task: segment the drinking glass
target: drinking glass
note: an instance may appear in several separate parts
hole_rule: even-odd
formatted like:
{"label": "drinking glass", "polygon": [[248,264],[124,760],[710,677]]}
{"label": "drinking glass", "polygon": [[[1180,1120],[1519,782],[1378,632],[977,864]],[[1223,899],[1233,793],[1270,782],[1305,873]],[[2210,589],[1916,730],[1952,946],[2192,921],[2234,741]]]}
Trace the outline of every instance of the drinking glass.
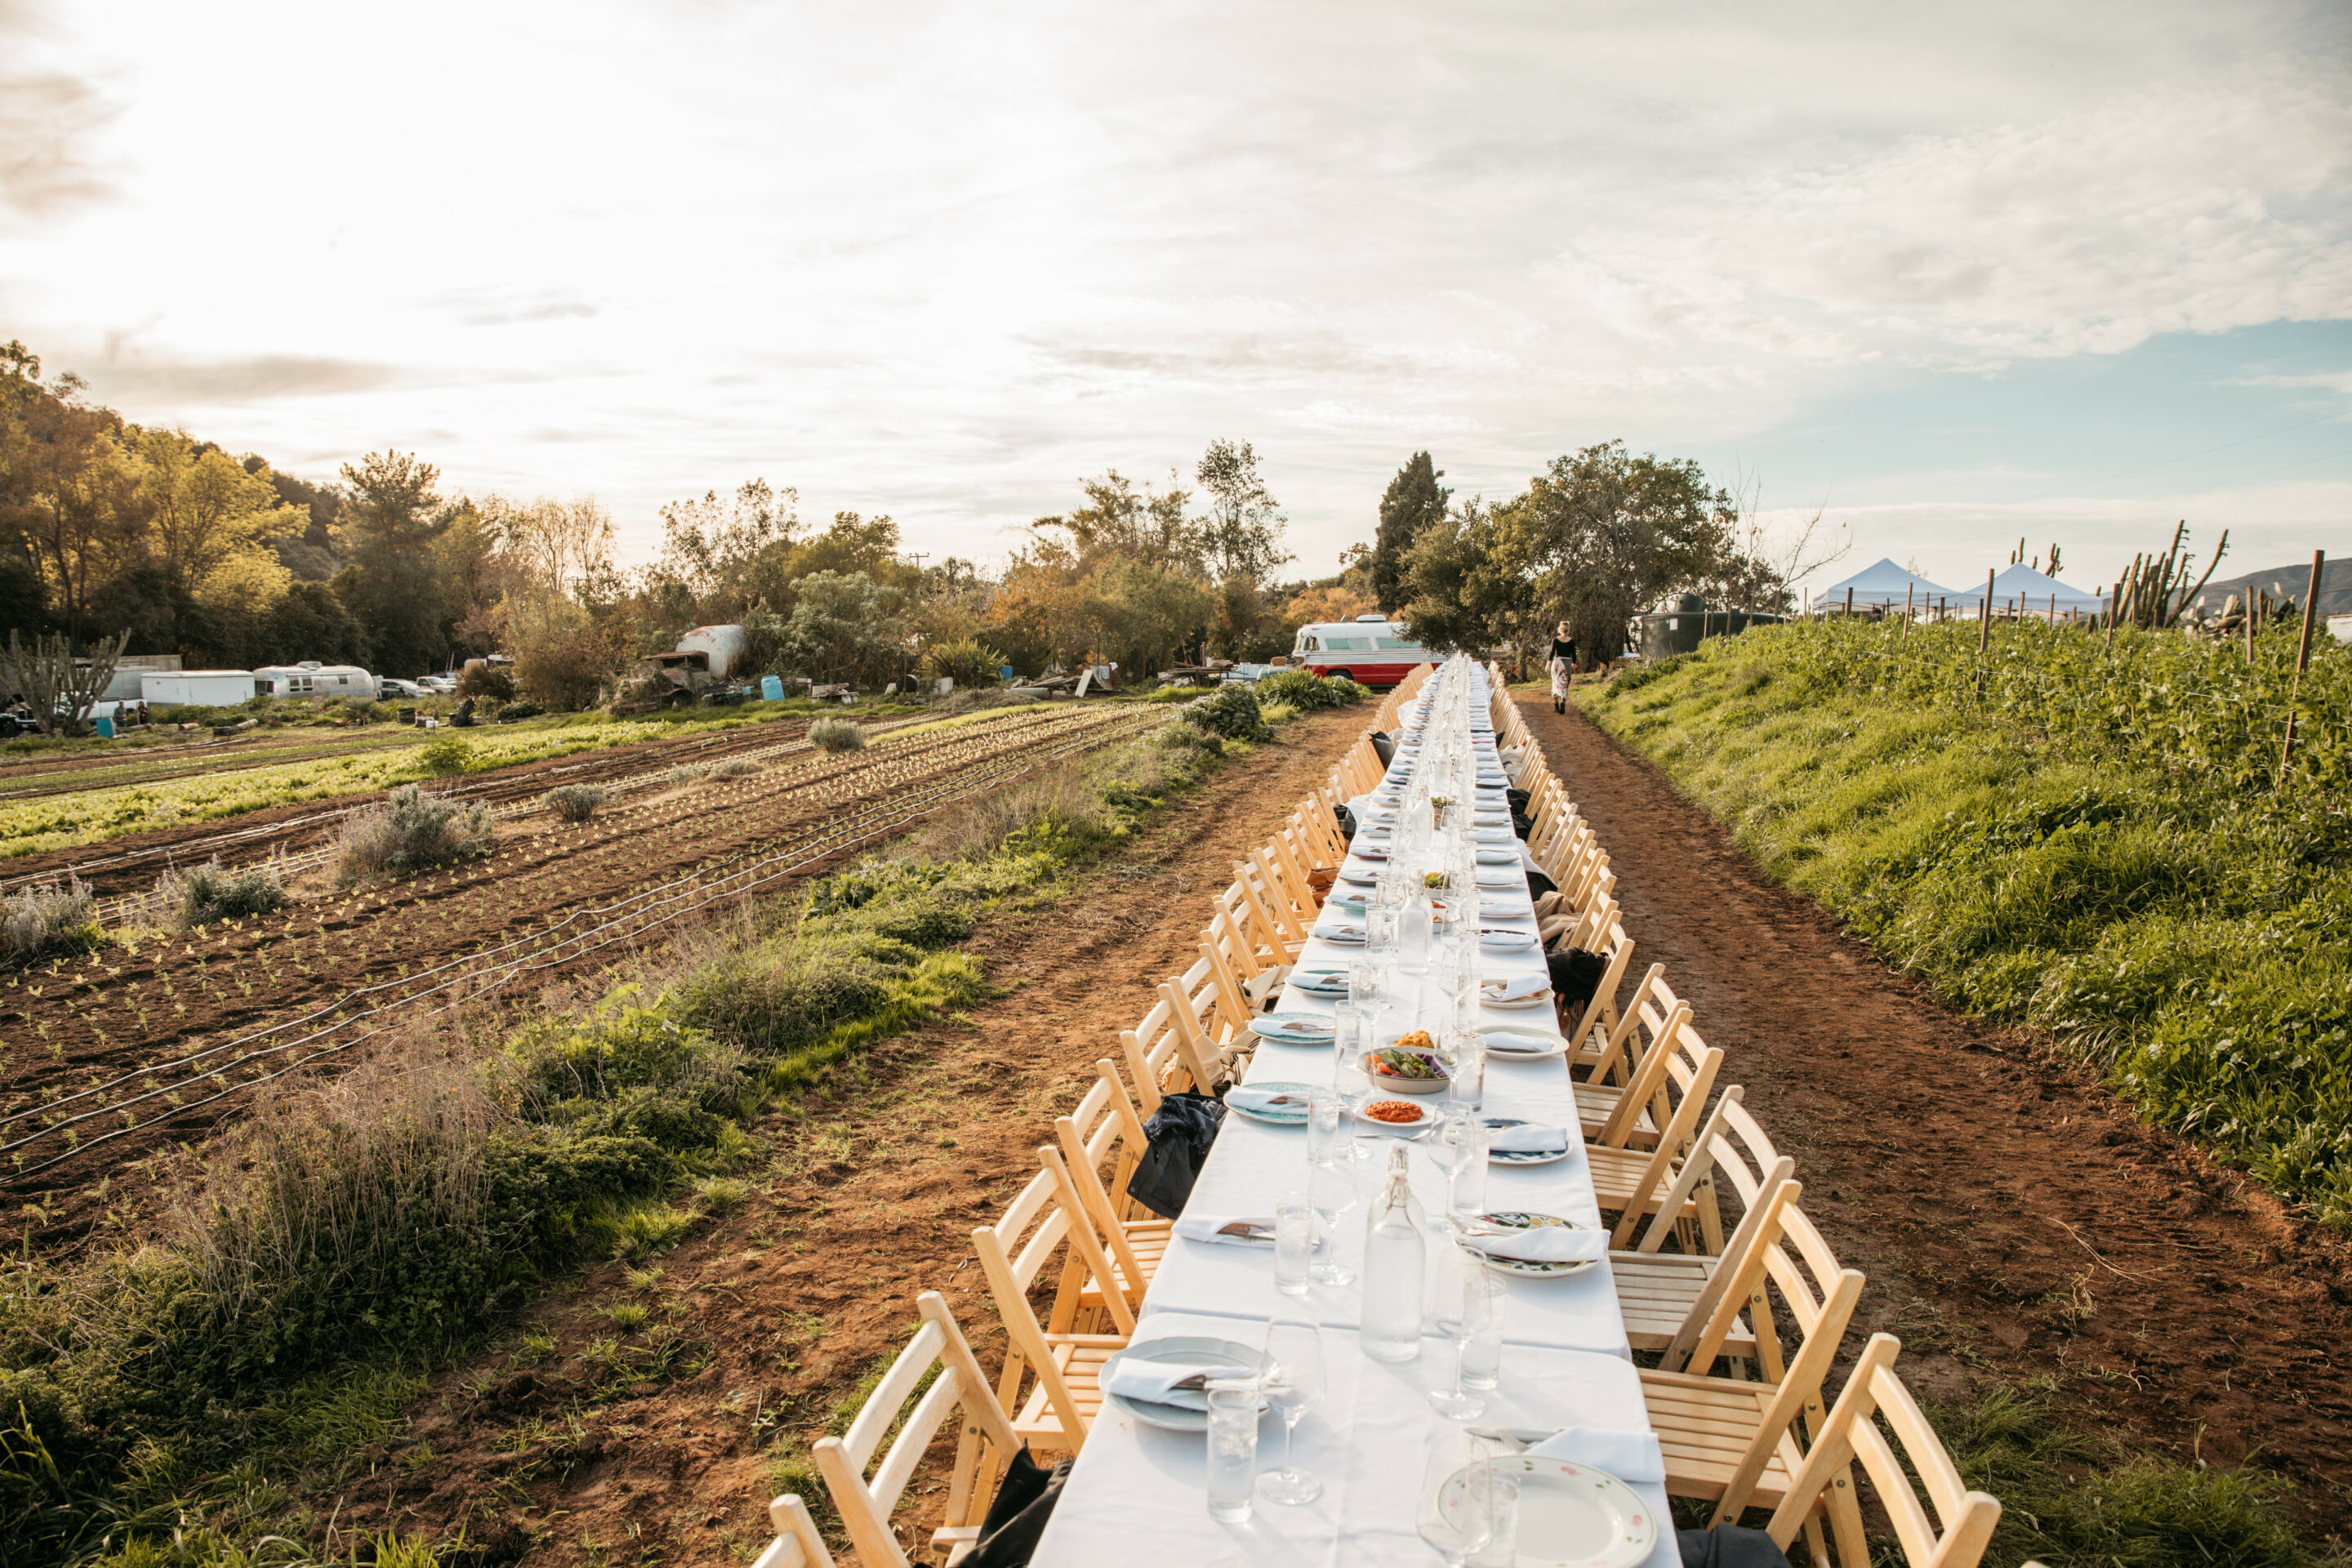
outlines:
{"label": "drinking glass", "polygon": [[[1453,1185],[1476,1148],[1478,1131],[1469,1112],[1459,1108],[1450,1108],[1423,1145],[1432,1163],[1446,1179],[1446,1189],[1450,1195]],[[1446,1213],[1450,1214],[1453,1206],[1449,1196]]]}
{"label": "drinking glass", "polygon": [[1450,1025],[1440,1037],[1441,1056],[1446,1060],[1450,1078],[1447,1099],[1454,1107],[1475,1111],[1483,1107],[1483,1078],[1487,1057],[1486,1039],[1472,1026]]}
{"label": "drinking glass", "polygon": [[1496,1511],[1496,1490],[1504,1479],[1478,1450],[1476,1442],[1460,1426],[1448,1423],[1440,1426],[1428,1438],[1416,1511],[1416,1524],[1422,1538],[1453,1568],[1461,1568],[1471,1556],[1483,1551],[1494,1538]]}
{"label": "drinking glass", "polygon": [[1383,1000],[1386,982],[1386,969],[1368,956],[1350,960],[1348,967],[1349,1003],[1360,1009],[1374,1007]]}
{"label": "drinking glass", "polygon": [[1503,1347],[1505,1304],[1508,1293],[1506,1282],[1490,1275],[1474,1258],[1474,1271],[1465,1284],[1465,1291],[1484,1291],[1488,1297],[1487,1310],[1482,1317],[1465,1313],[1474,1319],[1458,1358],[1459,1383],[1470,1390],[1491,1391],[1498,1387]]}
{"label": "drinking glass", "polygon": [[1316,1215],[1307,1195],[1294,1193],[1277,1198],[1275,1207],[1276,1283],[1279,1292],[1302,1297],[1309,1289],[1308,1271],[1313,1245]]}
{"label": "drinking glass", "polygon": [[1309,1197],[1319,1232],[1308,1275],[1315,1283],[1335,1286],[1354,1284],[1357,1273],[1342,1257],[1343,1240],[1361,1226],[1345,1223],[1359,1204],[1358,1162],[1351,1156],[1315,1167],[1310,1171]]}
{"label": "drinking glass", "polygon": [[1368,1020],[1353,1015],[1354,1009],[1342,1007],[1335,1033],[1331,1089],[1352,1110],[1360,1109],[1371,1094],[1371,1083],[1363,1058],[1365,1051],[1370,1048],[1373,1031]]}
{"label": "drinking glass", "polygon": [[1458,1237],[1480,1223],[1484,1215],[1490,1163],[1489,1135],[1483,1120],[1473,1111],[1463,1137],[1471,1152],[1452,1175],[1448,1186],[1447,1206],[1450,1226]]}
{"label": "drinking glass", "polygon": [[1297,1421],[1321,1400],[1324,1391],[1324,1360],[1319,1331],[1312,1321],[1299,1318],[1279,1318],[1269,1327],[1265,1351],[1270,1364],[1264,1382],[1268,1402],[1283,1421],[1284,1442],[1282,1466],[1259,1480],[1258,1490],[1271,1501],[1283,1504],[1305,1504],[1320,1495],[1324,1488],[1319,1477],[1294,1464],[1294,1433]]}
{"label": "drinking glass", "polygon": [[1344,1097],[1334,1089],[1319,1088],[1311,1089],[1309,1097],[1307,1149],[1310,1169],[1343,1158],[1352,1158],[1352,1132],[1349,1106]]}
{"label": "drinking glass", "polygon": [[1472,1418],[1485,1412],[1486,1399],[1465,1387],[1471,1345],[1499,1331],[1496,1326],[1501,1308],[1501,1292],[1487,1288],[1499,1283],[1487,1275],[1476,1254],[1463,1247],[1447,1247],[1440,1264],[1434,1321],[1437,1332],[1452,1341],[1456,1352],[1456,1375],[1451,1389],[1431,1390],[1427,1397],[1433,1409],[1458,1421]]}
{"label": "drinking glass", "polygon": [[1204,1386],[1208,1405],[1207,1435],[1207,1500],[1210,1517],[1224,1523],[1244,1523],[1251,1518],[1259,1416],[1259,1383],[1255,1377],[1210,1380]]}

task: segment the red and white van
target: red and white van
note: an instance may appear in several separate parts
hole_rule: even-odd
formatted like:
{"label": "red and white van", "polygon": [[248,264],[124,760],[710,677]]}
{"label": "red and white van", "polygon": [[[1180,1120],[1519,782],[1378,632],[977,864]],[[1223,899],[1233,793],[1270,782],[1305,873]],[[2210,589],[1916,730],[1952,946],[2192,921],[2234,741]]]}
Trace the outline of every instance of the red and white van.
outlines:
{"label": "red and white van", "polygon": [[1318,676],[1342,676],[1371,688],[1393,687],[1420,664],[1435,661],[1435,657],[1406,633],[1404,627],[1378,614],[1370,614],[1350,622],[1308,624],[1298,630],[1291,662]]}

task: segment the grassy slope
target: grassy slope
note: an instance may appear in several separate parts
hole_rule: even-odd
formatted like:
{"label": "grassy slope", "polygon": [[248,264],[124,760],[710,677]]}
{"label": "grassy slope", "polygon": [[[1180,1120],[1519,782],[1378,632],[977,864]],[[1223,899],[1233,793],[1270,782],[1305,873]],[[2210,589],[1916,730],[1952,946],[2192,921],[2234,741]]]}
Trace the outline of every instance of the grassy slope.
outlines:
{"label": "grassy slope", "polygon": [[2329,1225],[2352,1229],[2352,839],[2345,824],[2352,656],[2327,648],[2302,682],[2305,748],[2286,789],[2272,788],[2294,648],[2282,636],[2256,651],[2126,632],[2111,652],[2080,630],[1997,627],[1981,704],[1974,697],[1977,629],[1815,625],[1755,631],[1582,694],[1581,707],[1612,733],[1654,758],[1774,877],[1827,906],[1886,954],[1969,1012],[2043,1026],[2156,1121],[2186,1130]]}

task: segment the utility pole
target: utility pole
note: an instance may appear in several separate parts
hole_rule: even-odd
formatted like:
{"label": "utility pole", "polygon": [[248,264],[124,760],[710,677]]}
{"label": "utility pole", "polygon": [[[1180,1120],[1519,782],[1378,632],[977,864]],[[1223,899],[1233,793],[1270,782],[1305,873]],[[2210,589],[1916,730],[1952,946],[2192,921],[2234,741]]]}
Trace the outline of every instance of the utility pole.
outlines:
{"label": "utility pole", "polygon": [[2296,733],[2296,702],[2299,698],[2300,677],[2306,667],[2314,634],[2318,597],[2321,590],[2324,563],[2324,551],[2315,551],[2303,618],[2296,666],[2291,684],[2289,713],[2278,782],[2282,788],[2291,762]]}

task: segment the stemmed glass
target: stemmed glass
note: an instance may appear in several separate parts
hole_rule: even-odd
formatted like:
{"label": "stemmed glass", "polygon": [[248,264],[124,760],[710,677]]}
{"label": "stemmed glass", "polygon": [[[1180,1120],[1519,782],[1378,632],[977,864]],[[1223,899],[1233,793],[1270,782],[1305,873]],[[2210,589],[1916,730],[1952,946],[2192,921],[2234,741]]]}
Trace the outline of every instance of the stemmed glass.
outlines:
{"label": "stemmed glass", "polygon": [[1259,1478],[1257,1489],[1271,1501],[1282,1504],[1305,1504],[1321,1494],[1324,1483],[1313,1473],[1294,1465],[1294,1432],[1298,1420],[1321,1399],[1324,1390],[1323,1352],[1318,1330],[1311,1321],[1288,1318],[1276,1320],[1269,1329],[1265,1351],[1270,1364],[1260,1384],[1269,1403],[1283,1422],[1284,1442],[1281,1468]]}
{"label": "stemmed glass", "polygon": [[1469,1558],[1484,1550],[1494,1539],[1503,1486],[1516,1489],[1516,1482],[1502,1478],[1479,1450],[1476,1441],[1458,1426],[1445,1424],[1430,1435],[1415,1516],[1420,1535],[1453,1568],[1462,1568]]}
{"label": "stemmed glass", "polygon": [[1357,1163],[1351,1147],[1346,1156],[1311,1168],[1309,1174],[1309,1201],[1318,1220],[1320,1236],[1309,1269],[1309,1278],[1314,1283],[1343,1287],[1354,1283],[1358,1275],[1339,1257],[1343,1237],[1349,1227],[1343,1223],[1359,1203]]}
{"label": "stemmed glass", "polygon": [[[1475,1113],[1459,1106],[1450,1107],[1424,1145],[1433,1163],[1445,1177],[1450,1215],[1452,1190],[1469,1160],[1481,1152]],[[1431,1216],[1433,1228],[1447,1228],[1450,1221],[1438,1216]]]}
{"label": "stemmed glass", "polygon": [[1450,1390],[1431,1390],[1427,1396],[1433,1409],[1458,1421],[1475,1417],[1486,1410],[1486,1399],[1465,1387],[1467,1354],[1474,1343],[1493,1340],[1496,1321],[1501,1310],[1505,1294],[1501,1282],[1487,1276],[1475,1252],[1457,1246],[1441,1267],[1434,1321],[1439,1333],[1452,1340],[1456,1352],[1454,1383]]}

